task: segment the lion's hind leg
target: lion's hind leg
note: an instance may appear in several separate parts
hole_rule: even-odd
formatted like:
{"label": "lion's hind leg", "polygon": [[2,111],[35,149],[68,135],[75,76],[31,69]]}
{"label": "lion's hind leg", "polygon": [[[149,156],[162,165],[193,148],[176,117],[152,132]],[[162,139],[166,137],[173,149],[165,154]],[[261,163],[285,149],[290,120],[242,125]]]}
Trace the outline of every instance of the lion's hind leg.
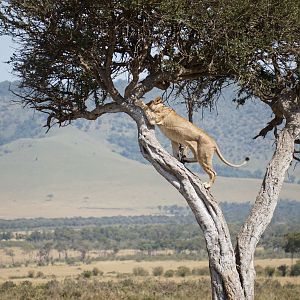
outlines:
{"label": "lion's hind leg", "polygon": [[198,161],[201,166],[203,169],[208,175],[210,180],[209,181],[204,183],[205,188],[209,189],[212,185],[214,182],[217,174],[213,167],[212,162],[213,155],[215,150],[213,147],[208,147],[204,150],[199,147],[198,148]]}
{"label": "lion's hind leg", "polygon": [[178,160],[180,160],[179,149],[180,144],[174,141],[171,141],[172,148],[173,152],[173,156]]}

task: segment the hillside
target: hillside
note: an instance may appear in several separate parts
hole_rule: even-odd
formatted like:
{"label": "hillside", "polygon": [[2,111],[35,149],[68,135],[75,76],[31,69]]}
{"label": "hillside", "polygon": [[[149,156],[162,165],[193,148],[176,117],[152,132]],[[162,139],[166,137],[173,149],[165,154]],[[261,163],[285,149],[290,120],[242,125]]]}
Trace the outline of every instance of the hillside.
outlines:
{"label": "hillside", "polygon": [[[157,206],[177,204],[178,205],[185,205],[185,201],[177,191],[159,175],[155,171],[152,166],[125,158],[113,151],[108,143],[100,139],[96,139],[74,127],[69,127],[52,131],[48,137],[20,139],[0,147],[0,219],[6,219],[26,217],[54,217],[128,215],[138,215],[158,212]],[[213,190],[219,201],[238,202],[254,201],[260,182],[261,181],[253,179],[218,178]],[[280,197],[299,200],[300,185],[286,184]]]}
{"label": "hillside", "polygon": [[[235,103],[231,101],[234,97],[234,93],[232,89],[226,89],[219,100],[218,105],[215,109],[210,111],[206,109],[195,114],[195,123],[200,127],[206,130],[209,134],[215,138],[224,156],[230,161],[238,163],[243,160],[245,156],[249,156],[251,160],[247,166],[241,169],[228,168],[216,158],[214,163],[218,174],[222,176],[252,178],[262,178],[265,167],[272,154],[274,143],[273,138],[271,133],[266,139],[261,139],[253,140],[254,137],[272,116],[271,111],[258,101],[249,101],[243,107],[237,108]],[[98,139],[104,139],[111,145],[113,149],[125,157],[134,160],[147,163],[141,155],[138,148],[135,124],[126,114],[113,114],[111,115],[106,115],[94,122],[90,122],[82,120],[75,121],[73,124],[79,129]],[[46,129],[42,127],[45,123],[45,116],[40,113],[36,113],[29,109],[24,109],[18,104],[8,101],[14,98],[8,91],[10,82],[2,82],[0,85],[0,145],[22,138],[39,138],[45,136]],[[295,168],[292,166],[286,179],[289,182],[300,183],[300,168]],[[157,129],[157,134],[163,146],[170,150],[170,144]],[[178,104],[173,106],[180,114],[185,115],[185,110],[183,106]],[[153,91],[148,94],[146,100],[151,99],[157,95],[160,91]],[[196,164],[190,167],[197,172],[203,172]],[[119,81],[118,86],[121,91],[124,86],[124,81]],[[13,83],[11,89],[15,89]]]}
{"label": "hillside", "polygon": [[[97,216],[155,214],[158,206],[175,204],[185,205],[184,199],[141,157],[137,143],[135,124],[124,114],[107,115],[94,122],[89,122],[80,120],[65,128],[52,128],[48,134],[42,126],[45,121],[45,116],[10,101],[13,97],[9,93],[10,82],[1,82],[0,88],[0,218],[36,217]],[[232,90],[226,90],[218,105],[218,110],[199,112],[196,116],[196,123],[215,137],[225,157],[234,162],[238,162],[246,156],[250,156],[251,160],[248,166],[240,170],[233,169],[223,165],[215,158],[215,164],[219,175],[233,176],[241,178],[218,177],[212,191],[219,201],[236,202],[254,201],[261,180],[253,179],[262,175],[268,159],[271,155],[273,141],[269,139],[252,140],[252,138],[272,115],[258,102],[250,102],[240,109],[235,109],[235,105],[231,100],[233,96]],[[286,184],[280,198],[300,200],[300,184]],[[286,179],[296,183],[300,181],[299,168],[291,169]],[[157,134],[163,146],[170,149],[169,143],[157,129]],[[208,179],[198,165],[191,166],[204,179]],[[184,115],[184,108],[178,104],[173,107],[180,113]],[[148,95],[149,100],[158,93],[155,91]],[[124,82],[118,82],[121,89]]]}

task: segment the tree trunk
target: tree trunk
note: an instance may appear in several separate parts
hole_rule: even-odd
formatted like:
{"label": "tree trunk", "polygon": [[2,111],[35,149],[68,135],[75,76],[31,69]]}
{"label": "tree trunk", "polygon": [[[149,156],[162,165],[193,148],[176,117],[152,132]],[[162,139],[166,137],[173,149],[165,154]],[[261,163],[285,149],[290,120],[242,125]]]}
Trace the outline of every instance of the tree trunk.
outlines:
{"label": "tree trunk", "polygon": [[238,268],[240,274],[242,286],[244,290],[246,299],[250,300],[254,299],[254,282],[255,278],[254,259],[254,255],[256,246],[266,228],[270,223],[279,198],[279,194],[281,190],[284,181],[285,175],[293,159],[294,147],[295,140],[300,134],[300,112],[290,115],[285,127],[279,134],[276,141],[276,148],[272,158],[267,167],[263,182],[255,202],[248,218],[239,232],[237,239],[236,253]]}
{"label": "tree trunk", "polygon": [[198,223],[203,231],[206,242],[210,264],[213,299],[229,299],[244,300],[244,294],[236,267],[235,256],[228,228],[220,208],[218,204],[208,190],[204,188],[203,184],[197,176],[184,167],[184,165],[178,161],[164,150],[160,145],[154,135],[154,128],[150,129],[143,123],[139,128],[139,143],[142,154],[150,162],[161,175],[165,178],[183,195],[194,214]]}
{"label": "tree trunk", "polygon": [[293,158],[294,146],[294,141],[300,134],[300,114],[296,113],[288,119],[285,129],[278,135],[276,150],[267,168],[265,177],[253,208],[245,224],[238,235],[236,252],[233,248],[228,228],[219,205],[197,176],[191,172],[181,163],[163,149],[157,140],[154,133],[154,127],[149,125],[145,117],[135,109],[131,109],[126,112],[136,121],[139,132],[139,145],[143,155],[167,181],[171,183],[184,197],[194,214],[197,221],[203,232],[207,248],[211,275],[212,299],[217,300],[244,300],[252,300],[254,296],[254,287],[255,273],[253,260],[255,248],[262,234],[271,220],[284,179],[285,174]]}

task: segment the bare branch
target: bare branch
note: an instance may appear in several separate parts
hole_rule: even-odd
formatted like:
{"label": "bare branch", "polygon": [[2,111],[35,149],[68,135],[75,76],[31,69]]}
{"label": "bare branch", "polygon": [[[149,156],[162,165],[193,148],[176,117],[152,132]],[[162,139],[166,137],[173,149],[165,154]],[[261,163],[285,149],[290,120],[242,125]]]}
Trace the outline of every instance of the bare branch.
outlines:
{"label": "bare branch", "polygon": [[265,137],[268,133],[269,132],[274,129],[282,123],[284,119],[283,117],[279,117],[275,116],[274,119],[267,123],[268,125],[260,131],[258,135],[257,135],[252,139],[255,139],[261,136],[261,137],[265,138]]}

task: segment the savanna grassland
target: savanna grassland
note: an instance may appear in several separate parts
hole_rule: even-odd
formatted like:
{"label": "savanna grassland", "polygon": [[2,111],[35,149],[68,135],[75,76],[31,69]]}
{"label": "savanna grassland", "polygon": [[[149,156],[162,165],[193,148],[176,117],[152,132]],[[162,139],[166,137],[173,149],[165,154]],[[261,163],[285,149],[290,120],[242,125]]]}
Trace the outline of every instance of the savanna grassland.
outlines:
{"label": "savanna grassland", "polygon": [[[189,267],[181,265],[175,269],[169,269],[163,272],[163,266],[175,268],[179,263],[169,262],[162,263],[154,262],[151,264],[138,263],[139,267],[134,267],[137,263],[135,262],[125,262],[126,269],[122,266],[122,262],[106,262],[102,267],[107,270],[120,267],[121,272],[116,272],[112,271],[105,273],[93,265],[83,267],[78,265],[72,275],[57,277],[53,274],[48,276],[47,271],[54,272],[54,267],[39,268],[39,271],[35,273],[34,269],[28,270],[28,275],[19,280],[13,279],[8,280],[0,284],[0,298],[4,300],[17,299],[96,299],[134,299],[138,300],[173,299],[211,299],[210,290],[210,281],[208,275],[197,275],[207,272],[207,268],[195,268],[191,270]],[[300,283],[291,281],[288,277],[286,281],[281,281],[282,277],[270,278],[264,276],[258,278],[256,282],[256,300],[270,300],[274,299],[283,300],[294,300],[299,299],[300,287]],[[66,267],[61,266],[61,270],[72,269],[70,266]],[[200,262],[188,262],[196,267]],[[131,270],[132,272],[120,273]],[[150,274],[150,265],[152,265]]]}
{"label": "savanna grassland", "polygon": [[[157,207],[158,215],[146,216],[90,218],[28,219],[0,220],[0,299],[129,299],[211,299],[209,270],[204,240],[198,227],[188,208],[175,205]],[[298,238],[300,203],[296,201],[281,201],[275,213],[273,222],[263,236],[256,253],[255,266],[257,274],[256,291],[256,299],[263,300],[268,299],[299,299],[300,279],[300,258],[297,249],[291,249],[288,241],[294,243]],[[250,204],[223,203],[222,208],[229,225],[232,236],[236,235],[240,225],[249,212]],[[291,260],[291,250],[293,250],[293,260]]]}

